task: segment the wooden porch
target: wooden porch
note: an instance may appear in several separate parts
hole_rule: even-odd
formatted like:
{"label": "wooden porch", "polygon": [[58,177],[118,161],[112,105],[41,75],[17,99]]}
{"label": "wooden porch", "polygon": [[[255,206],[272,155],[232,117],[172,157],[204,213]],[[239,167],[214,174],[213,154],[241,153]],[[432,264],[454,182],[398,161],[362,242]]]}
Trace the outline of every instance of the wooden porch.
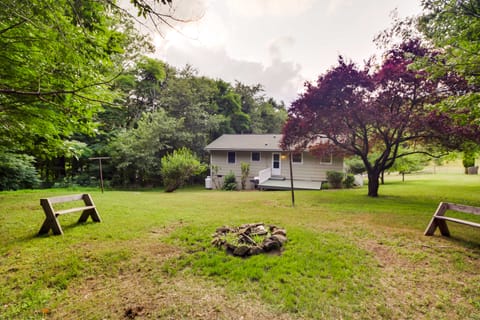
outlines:
{"label": "wooden porch", "polygon": [[[291,190],[291,180],[287,179],[282,180],[276,179],[269,179],[257,185],[258,189],[263,190]],[[293,185],[295,190],[321,190],[322,181],[311,181],[297,180],[293,179]]]}

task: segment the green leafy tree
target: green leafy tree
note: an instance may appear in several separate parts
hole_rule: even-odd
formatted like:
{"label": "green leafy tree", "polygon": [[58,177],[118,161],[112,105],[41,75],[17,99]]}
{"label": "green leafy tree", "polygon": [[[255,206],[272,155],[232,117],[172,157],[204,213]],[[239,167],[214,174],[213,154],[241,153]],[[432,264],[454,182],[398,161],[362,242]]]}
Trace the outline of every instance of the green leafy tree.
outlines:
{"label": "green leafy tree", "polygon": [[[421,0],[423,11],[421,15],[401,20],[396,20],[392,27],[381,34],[377,39],[379,43],[388,43],[400,38],[404,41],[421,38],[425,46],[429,46],[435,53],[435,57],[417,57],[411,68],[423,72],[427,72],[432,79],[456,79],[457,90],[453,94],[447,90],[443,92],[444,99],[436,103],[431,107],[445,119],[438,119],[438,127],[443,127],[447,124],[457,126],[456,132],[463,131],[463,139],[448,139],[443,143],[449,148],[455,148],[463,152],[462,145],[466,142],[480,143],[478,119],[480,118],[480,41],[480,2],[476,0]],[[443,88],[438,88],[440,93]]]}
{"label": "green leafy tree", "polygon": [[145,113],[138,123],[136,128],[125,130],[112,140],[107,149],[107,153],[112,157],[111,163],[116,168],[113,183],[116,185],[150,185],[155,184],[159,181],[160,163],[160,159],[169,152],[186,144],[188,140],[188,134],[183,125],[183,120],[169,117],[163,109],[159,109],[156,113]]}
{"label": "green leafy tree", "polygon": [[115,101],[118,106],[113,106],[107,107],[110,112],[117,115],[112,119],[117,119],[116,123],[116,127],[121,127],[130,128],[134,127],[145,112],[155,112],[159,107],[159,103],[158,99],[166,76],[166,65],[162,62],[158,60],[143,56],[130,69],[114,81],[114,88],[121,93],[121,97]]}
{"label": "green leafy tree", "polygon": [[195,153],[203,158],[205,145],[223,133],[222,126],[229,126],[229,119],[218,111],[218,107],[215,102],[215,98],[218,94],[218,89],[215,81],[206,77],[198,76],[195,70],[188,66],[180,71],[172,68],[167,68],[166,80],[161,89],[158,100],[159,106],[165,109],[168,115],[172,117],[184,119],[184,124],[191,136],[190,143],[186,146]]}
{"label": "green leafy tree", "polygon": [[230,128],[231,132],[226,133],[247,133],[251,132],[251,127],[250,116],[246,113],[242,111],[241,96],[233,90],[232,86],[226,82],[218,79],[217,84],[220,93],[216,96],[215,100],[218,107],[218,111],[229,119],[230,119]]}
{"label": "green leafy tree", "polygon": [[66,171],[76,169],[79,159],[71,160],[67,141],[77,140],[84,142],[91,141],[91,137],[97,133],[98,114],[105,105],[109,106],[118,96],[111,84],[121,73],[125,66],[132,62],[139,53],[150,50],[145,37],[137,34],[131,16],[112,1],[23,0],[3,1],[0,6],[0,109],[0,145],[20,154],[25,153],[35,157],[38,170],[41,174],[43,180],[51,180],[65,176]]}
{"label": "green leafy tree", "polygon": [[[476,0],[422,0],[423,14],[418,18],[417,25],[418,29],[429,42],[438,49],[439,63],[422,60],[418,61],[418,67],[428,70],[436,77],[444,77],[449,74],[456,73],[462,76],[470,85],[470,90],[465,90],[463,94],[451,96],[435,107],[442,112],[456,115],[448,121],[456,123],[460,127],[466,127],[473,124],[477,124],[480,117],[480,41],[480,2]],[[477,129],[470,140],[478,144],[480,140]]]}
{"label": "green leafy tree", "polygon": [[286,109],[283,103],[279,104],[275,102],[272,98],[267,98],[263,95],[264,90],[261,84],[249,86],[236,81],[234,91],[241,96],[241,106],[242,112],[249,115],[250,119],[250,129],[249,133],[254,133],[258,134],[267,133],[280,133],[287,118],[287,114]]}
{"label": "green leafy tree", "polygon": [[450,71],[454,71],[464,76],[470,83],[474,83],[480,85],[480,44],[478,40],[480,37],[480,2],[476,0],[423,0],[422,5],[424,10],[423,14],[419,17],[417,26],[420,32],[438,48],[442,49],[440,54],[445,63],[431,65],[430,69],[435,69],[438,73],[442,74]]}
{"label": "green leafy tree", "polygon": [[392,167],[387,171],[392,172],[399,172],[402,176],[402,181],[406,180],[405,179],[405,174],[408,174],[420,171],[428,164],[431,158],[423,154],[411,154],[411,155],[397,159]]}
{"label": "green leafy tree", "polygon": [[172,192],[181,187],[187,182],[189,178],[202,173],[206,170],[206,166],[201,163],[191,151],[185,148],[181,148],[170,154],[168,154],[161,159],[161,176],[162,176],[166,192]]}
{"label": "green leafy tree", "polygon": [[44,152],[55,150],[56,142],[76,132],[92,132],[93,128],[92,118],[101,108],[101,101],[111,101],[113,96],[108,84],[119,71],[114,62],[115,56],[123,54],[123,47],[128,42],[126,34],[115,30],[120,21],[117,15],[112,15],[107,4],[93,1],[70,2],[65,0],[55,1],[48,0],[44,1],[28,0],[4,2],[0,11],[0,45],[2,49],[0,63],[0,116],[3,124],[0,128],[0,144],[30,151],[43,147]]}

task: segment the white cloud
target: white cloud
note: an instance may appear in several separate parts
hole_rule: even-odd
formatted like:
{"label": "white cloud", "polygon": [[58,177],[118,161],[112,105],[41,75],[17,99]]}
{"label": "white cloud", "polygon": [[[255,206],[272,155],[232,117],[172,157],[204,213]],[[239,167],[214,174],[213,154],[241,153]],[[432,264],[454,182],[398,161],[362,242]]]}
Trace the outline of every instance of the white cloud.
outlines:
{"label": "white cloud", "polygon": [[267,96],[290,103],[302,89],[305,78],[312,80],[336,63],[338,53],[359,62],[377,51],[371,40],[374,35],[392,22],[387,14],[397,6],[402,14],[414,13],[419,10],[418,0],[376,0],[366,1],[338,0],[176,0],[177,12],[183,15],[204,13],[202,19],[177,26],[182,33],[170,29],[166,31],[163,38],[156,36],[157,57],[176,67],[182,67],[188,64],[199,70],[199,74],[232,82],[236,80],[246,84],[261,84],[265,87]]}
{"label": "white cloud", "polygon": [[300,14],[312,7],[314,0],[298,0],[294,1],[290,0],[227,0],[227,4],[231,11],[237,14],[249,17],[270,16],[295,16]]}
{"label": "white cloud", "polygon": [[272,61],[279,60],[283,60],[283,55],[284,57],[283,51],[286,49],[293,47],[295,44],[295,40],[293,37],[287,36],[282,36],[275,39],[269,44],[268,49]]}
{"label": "white cloud", "polygon": [[330,0],[327,9],[327,13],[328,15],[332,15],[337,13],[341,10],[346,10],[344,9],[350,7],[353,5],[353,1],[351,0]]}
{"label": "white cloud", "polygon": [[180,23],[174,28],[170,28],[162,35],[153,32],[153,37],[156,48],[156,56],[165,60],[168,50],[173,47],[176,47],[180,50],[186,51],[184,50],[203,47],[206,48],[223,48],[228,36],[228,32],[222,17],[213,11],[209,12],[206,12],[202,19],[187,23]]}
{"label": "white cloud", "polygon": [[300,65],[291,62],[283,61],[279,58],[273,60],[271,65],[266,66],[261,63],[235,59],[228,55],[224,48],[209,48],[188,44],[183,46],[173,46],[168,48],[165,52],[163,58],[170,64],[179,67],[189,64],[198,70],[201,75],[205,75],[214,78],[219,78],[232,83],[237,80],[245,84],[252,85],[260,83],[264,86],[267,96],[273,97],[277,100],[282,100],[288,103],[294,99],[299,86],[303,82]]}

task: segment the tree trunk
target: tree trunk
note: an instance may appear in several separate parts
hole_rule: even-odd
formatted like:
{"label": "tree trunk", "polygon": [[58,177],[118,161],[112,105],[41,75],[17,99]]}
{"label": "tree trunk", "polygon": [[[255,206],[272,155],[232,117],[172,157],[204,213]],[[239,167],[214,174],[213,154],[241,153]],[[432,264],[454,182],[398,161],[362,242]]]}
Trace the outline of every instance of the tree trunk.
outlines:
{"label": "tree trunk", "polygon": [[378,172],[374,172],[370,173],[369,171],[368,176],[368,196],[371,197],[378,197],[379,182],[379,178],[380,174]]}

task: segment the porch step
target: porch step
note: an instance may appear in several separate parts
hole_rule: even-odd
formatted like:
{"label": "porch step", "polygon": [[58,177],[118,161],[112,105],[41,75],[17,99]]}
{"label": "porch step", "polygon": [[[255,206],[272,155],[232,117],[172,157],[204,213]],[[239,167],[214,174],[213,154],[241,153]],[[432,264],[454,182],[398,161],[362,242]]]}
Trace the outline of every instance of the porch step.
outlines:
{"label": "porch step", "polygon": [[287,179],[283,176],[272,176],[271,175],[270,180],[281,181],[283,181]]}

